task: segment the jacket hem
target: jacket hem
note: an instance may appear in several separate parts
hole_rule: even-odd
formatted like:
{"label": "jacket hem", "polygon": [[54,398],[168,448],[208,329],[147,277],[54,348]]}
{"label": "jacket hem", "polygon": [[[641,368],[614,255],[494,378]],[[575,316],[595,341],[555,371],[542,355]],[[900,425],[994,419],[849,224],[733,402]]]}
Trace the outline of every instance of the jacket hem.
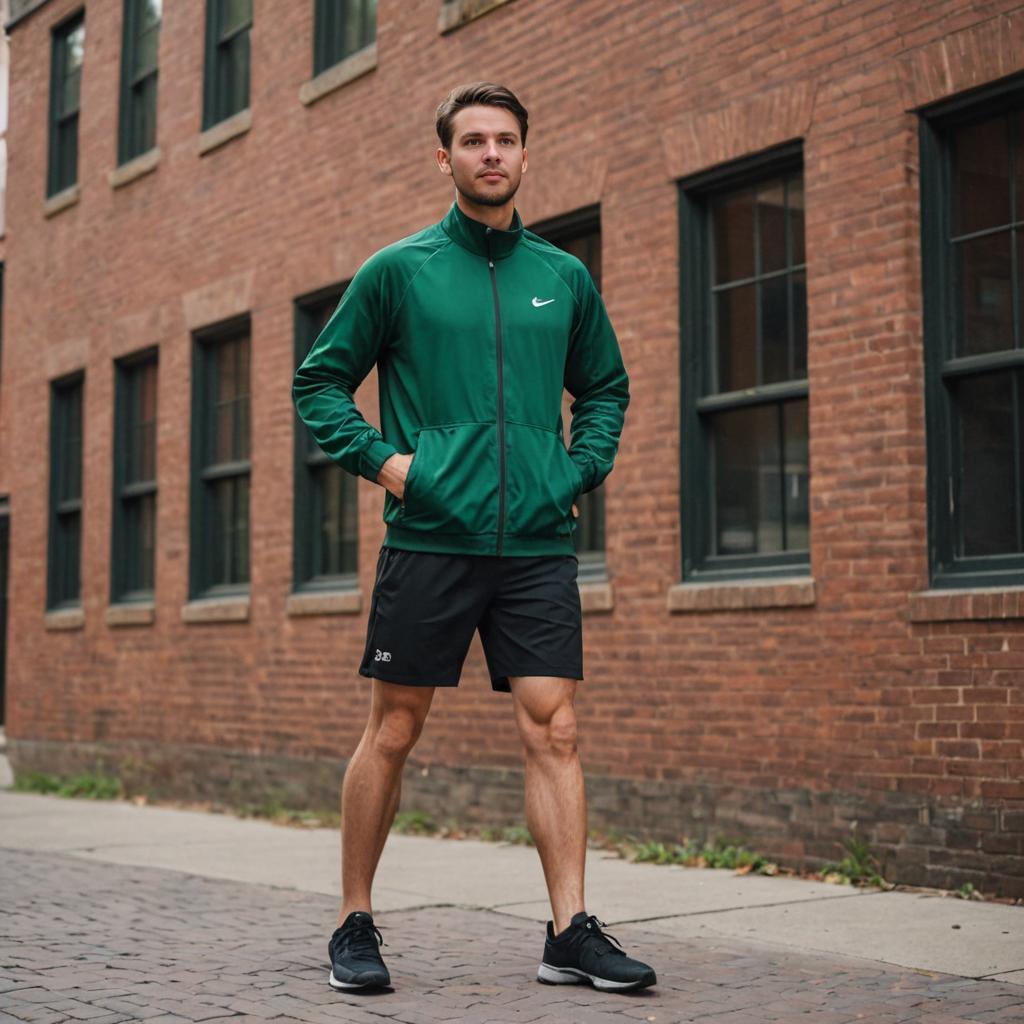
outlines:
{"label": "jacket hem", "polygon": [[[436,553],[497,556],[497,534],[451,534],[427,533],[391,524],[387,528],[383,546],[406,550]],[[502,540],[502,557],[525,557],[549,555],[576,555],[573,538],[516,536],[505,535]]]}

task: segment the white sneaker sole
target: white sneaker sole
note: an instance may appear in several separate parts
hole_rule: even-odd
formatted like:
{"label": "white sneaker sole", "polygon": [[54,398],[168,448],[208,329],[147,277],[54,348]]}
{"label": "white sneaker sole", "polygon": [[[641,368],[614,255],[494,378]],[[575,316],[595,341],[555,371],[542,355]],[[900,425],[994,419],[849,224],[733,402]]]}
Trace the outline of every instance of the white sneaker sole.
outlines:
{"label": "white sneaker sole", "polygon": [[382,984],[375,982],[349,983],[338,980],[334,975],[332,969],[329,976],[329,985],[333,988],[339,990],[348,990],[377,987],[378,988],[388,987],[388,984]]}
{"label": "white sneaker sole", "polygon": [[589,981],[597,989],[607,991],[622,991],[643,987],[652,983],[643,981],[629,982],[619,982],[594,976],[580,970],[571,968],[556,968],[542,962],[538,970],[537,980],[551,984],[577,984]]}

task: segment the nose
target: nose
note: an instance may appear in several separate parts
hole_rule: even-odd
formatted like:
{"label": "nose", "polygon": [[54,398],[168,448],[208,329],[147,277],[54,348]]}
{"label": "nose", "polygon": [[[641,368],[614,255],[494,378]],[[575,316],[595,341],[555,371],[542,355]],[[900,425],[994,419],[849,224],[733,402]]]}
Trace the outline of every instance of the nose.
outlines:
{"label": "nose", "polygon": [[491,140],[487,142],[484,157],[487,162],[491,163],[499,161],[501,157],[500,151],[498,146],[496,140]]}

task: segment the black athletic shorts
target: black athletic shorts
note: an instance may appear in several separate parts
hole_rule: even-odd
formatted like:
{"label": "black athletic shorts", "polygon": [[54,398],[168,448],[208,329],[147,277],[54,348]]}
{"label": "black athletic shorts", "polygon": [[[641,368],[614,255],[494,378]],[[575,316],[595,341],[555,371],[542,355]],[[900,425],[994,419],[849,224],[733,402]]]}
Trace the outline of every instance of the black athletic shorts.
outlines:
{"label": "black athletic shorts", "polygon": [[368,622],[366,647],[359,669],[361,675],[395,683],[418,686],[457,687],[474,630],[479,629],[493,690],[510,692],[509,676],[541,676],[582,679],[582,618],[577,580],[578,560],[573,554],[535,557],[438,554],[381,547]]}

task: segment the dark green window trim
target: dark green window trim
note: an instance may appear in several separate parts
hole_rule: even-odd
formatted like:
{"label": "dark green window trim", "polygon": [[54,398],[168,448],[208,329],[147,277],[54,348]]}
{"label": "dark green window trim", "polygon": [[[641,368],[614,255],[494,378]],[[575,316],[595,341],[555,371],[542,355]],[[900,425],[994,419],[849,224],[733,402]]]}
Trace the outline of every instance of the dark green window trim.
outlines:
{"label": "dark green window trim", "polygon": [[[1024,288],[1021,283],[1024,260],[1024,195],[1012,183],[1024,175],[1024,167],[1017,166],[1024,143],[1024,76],[1016,76],[921,109],[919,122],[923,314],[927,445],[929,582],[933,588],[1024,586]],[[1006,135],[1009,215],[1004,222],[961,232],[953,221],[957,206],[954,153],[958,134],[985,122]],[[982,352],[958,352],[958,338],[970,342],[958,258],[972,242],[993,247],[1008,238],[1008,266],[991,268],[986,278],[993,309],[1009,313],[1012,323],[1001,327],[1005,341],[985,345]],[[1005,532],[1013,534],[1013,543],[996,552],[980,553],[967,550],[987,533],[998,512]],[[994,466],[992,451],[983,447],[1000,442],[1009,466],[985,487],[984,466]],[[978,307],[985,305],[980,276],[970,282],[980,290],[975,297]],[[964,433],[976,429],[970,446],[964,444]],[[998,271],[1008,271],[1005,283]]]}
{"label": "dark green window trim", "polygon": [[156,447],[157,407],[156,387],[158,364],[157,350],[152,349],[115,362],[115,405],[112,522],[111,602],[149,601],[153,598],[157,492]]}
{"label": "dark green window trim", "polygon": [[80,576],[82,521],[82,465],[84,373],[80,371],[51,383],[49,518],[47,593],[47,611],[80,606]]}
{"label": "dark green window trim", "polygon": [[[718,385],[723,359],[717,348],[717,301],[739,278],[722,287],[715,284],[712,204],[750,188],[785,180],[786,211],[790,210],[790,190],[802,175],[801,143],[791,143],[679,181],[681,442],[680,447],[682,579],[687,582],[712,582],[785,576],[810,571],[809,547],[787,550],[789,523],[788,505],[809,506],[809,475],[788,462],[785,452],[788,436],[806,436],[808,388],[806,377],[806,346],[798,336],[806,337],[806,289],[798,286],[806,267],[796,256],[802,253],[803,237],[795,238],[790,217],[785,217],[783,269],[766,272],[761,265],[762,240],[757,216],[751,222],[753,271],[747,283],[755,288],[755,380],[748,386],[722,391]],[[762,417],[760,427],[779,440],[777,491],[783,551],[761,552],[716,552],[716,508],[719,500],[713,423],[744,415]],[[766,382],[762,311],[764,281],[786,278],[787,361],[784,379]],[[766,486],[757,495],[766,500],[773,496]],[[733,426],[733,439],[743,434]]]}
{"label": "dark green window trim", "polygon": [[[548,241],[580,258],[590,273],[599,292],[602,283],[600,206],[594,205],[531,226],[530,230]],[[574,537],[579,565],[578,577],[582,581],[606,580],[608,575],[606,555],[605,506],[605,487],[603,483],[596,488],[582,495],[576,503],[579,512]]]}
{"label": "dark green window trim", "polygon": [[159,40],[161,27],[161,0],[125,0],[123,11],[123,29],[119,111],[118,162],[123,164],[155,147],[156,134]]}
{"label": "dark green window trim", "polygon": [[193,334],[193,362],[189,598],[247,595],[249,587],[250,390],[249,383],[250,323],[248,315]]}
{"label": "dark green window trim", "polygon": [[47,181],[47,198],[77,184],[78,145],[81,71],[85,39],[84,11],[79,11],[56,26],[52,32],[49,131],[49,151]]}
{"label": "dark green window trim", "polygon": [[206,53],[204,75],[204,97],[202,126],[204,130],[249,107],[250,83],[250,39],[253,17],[251,0],[207,0]]}
{"label": "dark green window trim", "polygon": [[315,0],[315,9],[313,43],[313,70],[314,76],[324,71],[374,42],[376,38],[377,0]]}
{"label": "dark green window trim", "polygon": [[[309,430],[296,414],[295,418],[293,568],[294,591],[298,592],[333,591],[358,588],[358,480],[329,459],[313,438]],[[294,351],[296,368],[304,359],[341,299],[346,286],[333,286],[296,300],[294,308]]]}

